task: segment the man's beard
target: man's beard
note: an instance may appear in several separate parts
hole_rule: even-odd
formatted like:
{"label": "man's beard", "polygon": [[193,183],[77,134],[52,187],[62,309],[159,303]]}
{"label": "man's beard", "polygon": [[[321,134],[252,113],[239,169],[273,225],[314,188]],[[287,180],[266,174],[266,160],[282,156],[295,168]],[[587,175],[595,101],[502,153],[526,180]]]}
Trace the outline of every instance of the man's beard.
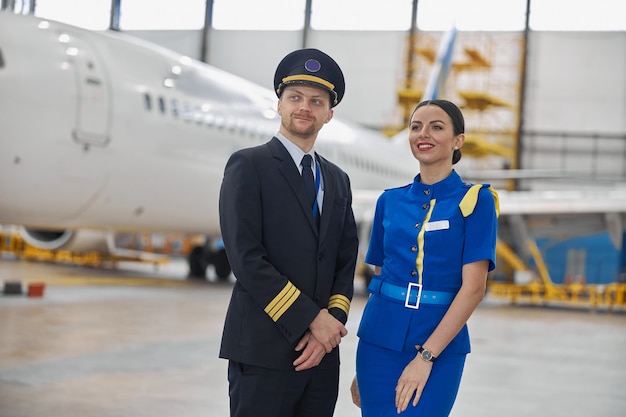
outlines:
{"label": "man's beard", "polygon": [[293,135],[304,139],[308,138],[316,134],[317,130],[314,121],[308,121],[311,123],[306,127],[299,127],[295,121],[293,116],[289,119],[288,124],[283,124],[287,131]]}

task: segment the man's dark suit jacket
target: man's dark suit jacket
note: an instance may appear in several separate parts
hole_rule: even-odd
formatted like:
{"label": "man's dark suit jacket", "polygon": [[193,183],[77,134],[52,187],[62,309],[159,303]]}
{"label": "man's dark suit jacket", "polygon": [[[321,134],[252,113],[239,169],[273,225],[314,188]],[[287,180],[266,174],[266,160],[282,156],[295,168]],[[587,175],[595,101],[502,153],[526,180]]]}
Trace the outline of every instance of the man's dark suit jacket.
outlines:
{"label": "man's dark suit jacket", "polygon": [[[333,164],[318,155],[324,186],[323,207],[319,232],[307,203],[306,189],[298,169],[288,151],[276,137],[266,144],[237,151],[230,158],[225,169],[219,204],[221,232],[230,264],[237,279],[233,291],[225,322],[220,353],[220,357],[247,364],[277,369],[293,370],[293,362],[299,355],[295,347],[321,309],[328,308],[331,314],[345,324],[353,292],[353,284],[358,246],[357,230],[351,206],[352,197],[348,175]],[[321,361],[320,367],[339,365],[339,352],[336,348]]]}

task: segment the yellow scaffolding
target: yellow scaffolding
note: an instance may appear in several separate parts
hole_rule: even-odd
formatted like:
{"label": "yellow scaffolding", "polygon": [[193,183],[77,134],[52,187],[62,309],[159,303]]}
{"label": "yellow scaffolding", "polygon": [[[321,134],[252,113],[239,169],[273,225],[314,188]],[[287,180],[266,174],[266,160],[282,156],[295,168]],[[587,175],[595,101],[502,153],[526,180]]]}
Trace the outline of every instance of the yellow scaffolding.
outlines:
{"label": "yellow scaffolding", "polygon": [[604,285],[600,284],[568,283],[560,285],[553,283],[542,256],[534,240],[527,243],[536,266],[536,271],[532,271],[524,261],[517,256],[511,247],[499,239],[496,246],[496,255],[501,260],[513,271],[530,273],[532,279],[528,282],[503,282],[488,280],[488,292],[492,297],[507,299],[513,304],[520,302],[529,302],[533,304],[544,305],[555,304],[578,307],[587,307],[593,309],[602,307],[612,310],[617,307],[622,308],[626,307],[626,283],[613,283]]}
{"label": "yellow scaffolding", "polygon": [[[459,32],[449,76],[444,89],[439,96],[453,101],[463,108],[468,132],[463,149],[463,155],[481,160],[481,165],[488,169],[500,169],[504,166],[514,168],[516,163],[516,146],[519,124],[519,101],[521,85],[523,38],[521,34],[490,34],[482,32]],[[438,46],[443,33],[431,32],[419,32],[418,36],[412,35],[407,38],[408,57],[405,63],[406,70],[397,92],[397,102],[403,120],[395,121],[383,129],[383,133],[388,136],[393,136],[407,126],[410,114],[422,97],[435,63]]]}

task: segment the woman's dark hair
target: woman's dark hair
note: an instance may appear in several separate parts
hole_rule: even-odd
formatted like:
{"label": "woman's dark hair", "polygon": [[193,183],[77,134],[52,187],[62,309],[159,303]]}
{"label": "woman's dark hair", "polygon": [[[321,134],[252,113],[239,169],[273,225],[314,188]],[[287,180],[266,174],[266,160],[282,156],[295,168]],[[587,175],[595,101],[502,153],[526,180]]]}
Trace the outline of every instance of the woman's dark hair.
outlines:
{"label": "woman's dark hair", "polygon": [[[427,105],[434,105],[440,107],[450,118],[453,124],[454,135],[456,136],[465,133],[465,127],[464,118],[460,109],[453,103],[447,100],[439,99],[421,101],[414,110],[411,116],[411,119],[416,110]],[[460,149],[455,149],[453,153],[452,164],[456,164],[461,159],[462,155]]]}

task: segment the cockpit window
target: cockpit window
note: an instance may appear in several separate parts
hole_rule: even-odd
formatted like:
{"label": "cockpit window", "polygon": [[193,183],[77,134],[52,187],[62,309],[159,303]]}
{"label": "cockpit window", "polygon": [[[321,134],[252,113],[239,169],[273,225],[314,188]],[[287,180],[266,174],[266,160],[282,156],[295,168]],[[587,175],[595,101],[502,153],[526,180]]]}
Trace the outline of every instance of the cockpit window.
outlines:
{"label": "cockpit window", "polygon": [[152,98],[150,94],[146,93],[144,93],[144,104],[145,108],[147,111],[151,111],[152,109]]}

